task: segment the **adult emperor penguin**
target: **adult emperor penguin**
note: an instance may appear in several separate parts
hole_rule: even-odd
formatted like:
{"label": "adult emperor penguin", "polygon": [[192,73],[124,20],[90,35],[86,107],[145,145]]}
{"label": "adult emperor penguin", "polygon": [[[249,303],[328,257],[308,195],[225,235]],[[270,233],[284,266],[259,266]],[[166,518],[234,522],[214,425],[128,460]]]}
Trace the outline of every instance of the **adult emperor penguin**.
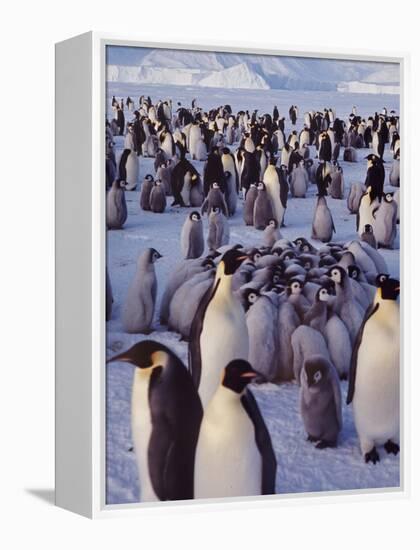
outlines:
{"label": "adult emperor penguin", "polygon": [[204,251],[204,247],[203,226],[201,217],[198,211],[193,211],[187,217],[182,227],[180,240],[182,256],[186,259],[191,259],[200,257]]}
{"label": "adult emperor penguin", "polygon": [[106,199],[106,223],[108,229],[121,229],[127,219],[127,209],[125,197],[125,192],[121,185],[121,181],[117,178],[113,183],[111,189],[108,191]]}
{"label": "adult emperor penguin", "polygon": [[196,446],[203,413],[199,397],[188,372],[181,360],[169,349],[161,343],[149,340],[143,340],[124,352],[112,358],[108,362],[127,362],[135,366],[131,405],[131,431],[138,465],[141,497],[141,502],[194,499],[194,466]]}
{"label": "adult emperor penguin", "polygon": [[400,318],[398,300],[400,285],[399,281],[384,275],[379,275],[377,280],[378,288],[374,302],[366,314],[353,350],[347,399],[347,404],[353,403],[353,412],[361,450],[366,462],[375,463],[380,460],[376,445],[384,445],[386,452],[395,454],[399,453],[399,389],[400,373],[399,369],[400,355]]}
{"label": "adult emperor penguin", "polygon": [[153,248],[149,248],[141,254],[138,260],[136,273],[129,288],[122,314],[122,322],[124,330],[129,333],[142,333],[146,334],[150,332],[155,308],[157,289],[157,282],[154,264],[158,259],[162,257],[160,253]]}
{"label": "adult emperor penguin", "polygon": [[194,498],[216,498],[274,494],[277,464],[269,433],[254,397],[246,387],[256,374],[248,362],[240,359],[229,362],[224,370],[222,381],[205,411],[200,429],[196,452],[194,475]]}
{"label": "adult emperor penguin", "polygon": [[265,184],[267,191],[272,203],[274,217],[277,221],[280,228],[283,225],[284,217],[287,204],[287,192],[285,193],[282,187],[278,171],[275,165],[275,161],[273,159],[264,171],[263,182]]}
{"label": "adult emperor penguin", "polygon": [[347,199],[347,206],[351,214],[357,214],[359,209],[360,201],[364,193],[364,188],[363,184],[359,183],[352,183],[350,189]]}
{"label": "adult emperor penguin", "polygon": [[300,408],[302,418],[309,441],[316,442],[316,448],[320,449],[336,446],[339,433],[342,427],[341,392],[337,372],[329,360],[322,356],[314,355],[305,360],[301,373]]}
{"label": "adult emperor penguin", "polygon": [[239,300],[232,292],[232,279],[233,275],[247,257],[244,253],[236,249],[229,249],[223,256],[217,268],[214,284],[204,296],[198,308],[191,327],[189,346],[189,367],[194,383],[197,387],[204,409],[216,390],[220,380],[221,370],[233,359],[248,359],[249,341],[244,309]]}
{"label": "adult emperor penguin", "polygon": [[318,196],[313,218],[312,227],[312,238],[319,240],[323,242],[329,242],[332,237],[334,231],[335,233],[335,228],[334,223],[331,212],[327,204],[325,196]]}
{"label": "adult emperor penguin", "polygon": [[360,200],[357,214],[356,223],[356,228],[360,237],[364,231],[365,226],[368,224],[374,227],[375,220],[373,212],[379,207],[379,201],[375,194],[374,190],[369,186],[366,191],[362,196]]}

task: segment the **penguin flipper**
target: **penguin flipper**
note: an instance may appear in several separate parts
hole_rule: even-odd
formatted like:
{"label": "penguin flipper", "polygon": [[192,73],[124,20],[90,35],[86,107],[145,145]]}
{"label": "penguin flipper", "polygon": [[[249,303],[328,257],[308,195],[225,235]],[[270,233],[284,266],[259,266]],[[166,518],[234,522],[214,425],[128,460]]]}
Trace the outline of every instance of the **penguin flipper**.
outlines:
{"label": "penguin flipper", "polygon": [[352,401],[354,396],[356,376],[357,364],[358,353],[361,343],[363,335],[364,329],[366,323],[369,319],[379,308],[378,302],[376,305],[372,305],[366,310],[365,316],[357,334],[355,342],[353,347],[350,366],[349,379],[349,383],[346,403],[349,405]]}
{"label": "penguin flipper", "polygon": [[255,439],[257,446],[262,458],[262,478],[261,495],[275,494],[275,487],[277,464],[275,454],[273,449],[270,435],[267,428],[252,392],[248,389],[240,399],[247,413],[254,425],[255,431]]}

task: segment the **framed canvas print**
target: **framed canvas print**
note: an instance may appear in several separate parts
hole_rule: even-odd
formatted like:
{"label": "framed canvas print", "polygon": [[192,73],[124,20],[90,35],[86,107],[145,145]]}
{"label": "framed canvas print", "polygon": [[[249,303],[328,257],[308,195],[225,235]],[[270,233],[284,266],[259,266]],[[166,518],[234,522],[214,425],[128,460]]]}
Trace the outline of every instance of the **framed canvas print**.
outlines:
{"label": "framed canvas print", "polygon": [[56,45],[56,239],[57,245],[56,504],[91,517],[154,506],[277,501],[299,495],[326,496],[386,493],[403,494],[406,486],[405,381],[400,342],[402,296],[401,275],[404,217],[404,120],[403,101],[405,58],[289,49],[146,43],[89,33]]}

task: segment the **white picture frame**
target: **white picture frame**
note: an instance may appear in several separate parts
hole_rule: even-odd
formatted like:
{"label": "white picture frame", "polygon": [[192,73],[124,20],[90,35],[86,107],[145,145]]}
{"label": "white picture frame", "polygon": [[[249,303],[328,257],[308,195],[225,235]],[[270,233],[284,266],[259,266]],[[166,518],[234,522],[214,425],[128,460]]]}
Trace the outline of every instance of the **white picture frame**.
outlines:
{"label": "white picture frame", "polygon": [[[401,72],[401,132],[405,145],[407,133],[407,76],[409,57],[404,53],[390,56],[367,51],[335,51],[316,48],[313,52],[307,48],[264,46],[225,43],[189,44],[140,41],[108,34],[90,32],[56,44],[56,332],[56,505],[91,518],[99,518],[131,514],[158,514],[161,507],[171,508],[176,511],[210,508],[210,503],[203,501],[107,505],[105,501],[105,255],[105,175],[104,160],[105,144],[103,128],[105,117],[105,48],[109,45],[230,52],[399,63]],[[401,441],[405,452],[401,454],[401,488],[304,494],[212,501],[211,506],[240,509],[248,506],[269,507],[287,504],[297,505],[302,497],[312,502],[320,502],[327,498],[333,501],[344,498],[355,501],[407,497],[410,483],[409,468],[409,364],[403,350],[408,349],[408,331],[404,331],[409,283],[407,275],[407,237],[404,229],[409,226],[407,200],[410,191],[406,146],[401,153],[401,176],[404,181],[401,232],[401,277],[403,281],[401,299],[403,345],[401,353],[402,374],[401,385]],[[66,107],[76,96],[79,103],[79,124],[74,124],[74,114]],[[77,156],[78,164],[72,161]]]}

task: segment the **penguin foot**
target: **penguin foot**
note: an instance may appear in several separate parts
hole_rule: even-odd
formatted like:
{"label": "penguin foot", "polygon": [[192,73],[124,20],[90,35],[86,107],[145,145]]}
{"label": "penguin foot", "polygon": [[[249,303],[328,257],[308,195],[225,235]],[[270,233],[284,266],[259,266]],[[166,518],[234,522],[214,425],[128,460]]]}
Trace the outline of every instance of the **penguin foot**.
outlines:
{"label": "penguin foot", "polygon": [[388,454],[393,453],[391,454],[397,455],[398,454],[400,450],[400,446],[390,440],[389,440],[385,443],[384,448]]}
{"label": "penguin foot", "polygon": [[375,463],[380,461],[380,458],[378,452],[377,452],[375,447],[373,447],[369,452],[365,454],[365,463],[367,463],[372,462],[374,465]]}
{"label": "penguin foot", "polygon": [[318,439],[308,434],[307,439],[307,441],[314,442],[318,441]]}
{"label": "penguin foot", "polygon": [[315,446],[315,448],[320,449],[322,449],[334,447],[336,446],[336,444],[324,440],[320,440]]}

